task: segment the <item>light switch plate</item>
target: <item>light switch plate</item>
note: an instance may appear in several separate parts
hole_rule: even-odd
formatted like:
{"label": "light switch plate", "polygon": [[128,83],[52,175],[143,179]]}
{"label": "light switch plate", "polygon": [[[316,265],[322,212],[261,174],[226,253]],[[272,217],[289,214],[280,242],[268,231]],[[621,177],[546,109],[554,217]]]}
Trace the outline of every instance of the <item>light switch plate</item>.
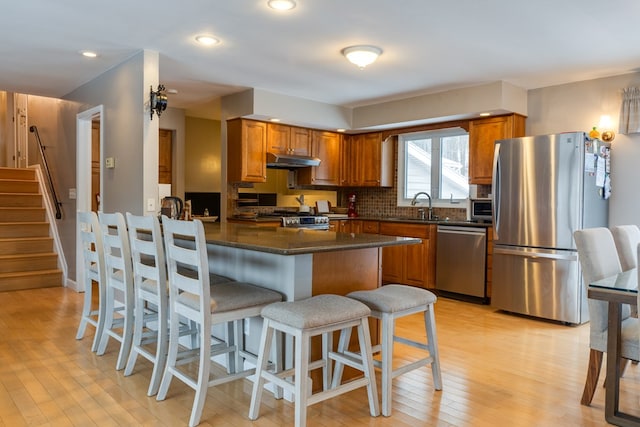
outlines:
{"label": "light switch plate", "polygon": [[76,188],[69,188],[69,194],[68,192],[69,199],[73,200],[76,199],[77,195],[77,191]]}
{"label": "light switch plate", "polygon": [[108,168],[115,168],[115,158],[113,157],[109,157],[105,159],[105,167]]}
{"label": "light switch plate", "polygon": [[155,211],[155,199],[153,198],[148,198],[147,201],[147,211],[151,212]]}

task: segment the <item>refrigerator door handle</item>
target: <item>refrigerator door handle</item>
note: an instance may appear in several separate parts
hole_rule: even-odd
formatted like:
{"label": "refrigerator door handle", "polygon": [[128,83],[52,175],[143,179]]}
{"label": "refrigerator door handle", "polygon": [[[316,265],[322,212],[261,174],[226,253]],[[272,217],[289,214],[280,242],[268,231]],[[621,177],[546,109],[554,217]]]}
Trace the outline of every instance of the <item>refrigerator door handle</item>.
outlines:
{"label": "refrigerator door handle", "polygon": [[494,248],[494,254],[502,254],[520,256],[530,258],[541,258],[562,260],[575,261],[577,260],[577,252],[554,252],[554,253],[534,251],[524,251],[516,249],[500,248]]}
{"label": "refrigerator door handle", "polygon": [[493,237],[495,241],[499,239],[499,222],[500,196],[499,192],[500,182],[500,164],[499,159],[500,145],[499,141],[495,143],[493,166],[492,192],[493,202],[493,216],[492,220],[494,225]]}

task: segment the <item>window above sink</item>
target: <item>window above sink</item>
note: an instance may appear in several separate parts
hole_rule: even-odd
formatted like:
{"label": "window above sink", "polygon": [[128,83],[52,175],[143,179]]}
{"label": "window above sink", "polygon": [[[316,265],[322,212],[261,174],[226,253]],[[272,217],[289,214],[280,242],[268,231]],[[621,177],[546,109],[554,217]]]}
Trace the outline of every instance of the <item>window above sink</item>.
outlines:
{"label": "window above sink", "polygon": [[[427,192],[431,197],[433,206],[440,207],[464,207],[463,201],[469,197],[469,185],[468,181],[469,165],[469,141],[468,132],[460,127],[404,134],[399,135],[398,142],[398,159],[397,206],[412,206],[412,201],[415,195],[420,192]],[[424,197],[417,200],[423,205],[429,201]]]}

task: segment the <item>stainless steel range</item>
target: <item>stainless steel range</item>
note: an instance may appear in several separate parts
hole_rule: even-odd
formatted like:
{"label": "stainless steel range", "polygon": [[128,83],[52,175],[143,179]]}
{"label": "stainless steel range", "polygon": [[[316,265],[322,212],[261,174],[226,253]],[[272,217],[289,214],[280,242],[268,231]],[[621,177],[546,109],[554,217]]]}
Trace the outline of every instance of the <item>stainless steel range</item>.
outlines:
{"label": "stainless steel range", "polygon": [[324,230],[329,230],[329,218],[325,216],[317,216],[309,215],[301,216],[297,215],[295,216],[284,216],[281,218],[283,227],[292,228],[302,228]]}

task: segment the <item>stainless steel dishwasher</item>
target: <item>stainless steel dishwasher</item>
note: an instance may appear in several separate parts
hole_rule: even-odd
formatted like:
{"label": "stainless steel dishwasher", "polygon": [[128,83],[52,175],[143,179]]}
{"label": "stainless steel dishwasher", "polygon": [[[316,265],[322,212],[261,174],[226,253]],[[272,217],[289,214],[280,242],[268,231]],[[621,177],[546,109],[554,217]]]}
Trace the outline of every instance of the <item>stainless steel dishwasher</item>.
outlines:
{"label": "stainless steel dishwasher", "polygon": [[474,300],[480,299],[482,303],[486,303],[485,269],[486,259],[486,229],[481,227],[438,225],[437,230],[436,275],[436,289],[456,294],[451,296],[470,297]]}

